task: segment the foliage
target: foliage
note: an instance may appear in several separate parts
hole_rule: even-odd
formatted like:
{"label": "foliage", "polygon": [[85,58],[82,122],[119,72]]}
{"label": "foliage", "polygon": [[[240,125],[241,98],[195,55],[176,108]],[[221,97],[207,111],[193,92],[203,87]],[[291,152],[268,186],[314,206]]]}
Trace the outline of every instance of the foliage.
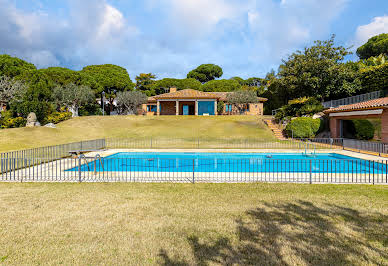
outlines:
{"label": "foliage", "polygon": [[209,81],[213,80],[222,76],[223,74],[222,68],[220,66],[212,64],[202,64],[195,69],[191,71],[187,74],[187,78],[193,78],[201,82],[201,83],[205,83]]}
{"label": "foliage", "polygon": [[347,96],[361,89],[357,80],[357,73],[351,68],[347,64],[341,63],[345,56],[351,54],[348,48],[334,46],[334,36],[326,41],[315,41],[313,46],[305,48],[303,52],[298,51],[292,55],[280,65],[277,77],[277,86],[282,89],[277,93],[278,97],[282,97],[287,100],[303,95],[308,96],[313,96],[323,100],[328,99]]}
{"label": "foliage", "polygon": [[69,119],[72,118],[72,113],[70,112],[53,112],[44,119],[44,124],[52,123],[56,124],[58,123]]}
{"label": "foliage", "polygon": [[385,64],[377,66],[372,67],[368,67],[360,69],[360,80],[365,92],[369,92],[381,90],[387,90],[388,88],[388,63],[385,63]]}
{"label": "foliage", "polygon": [[298,118],[291,120],[287,125],[285,129],[288,136],[292,136],[296,138],[308,138],[315,137],[318,132],[319,134],[319,132],[322,122],[320,119],[315,119],[308,117],[298,117]]}
{"label": "foliage", "polygon": [[189,89],[199,90],[201,86],[201,83],[195,79],[191,78],[183,79],[165,78],[161,80],[159,80],[154,82],[150,88],[149,94],[148,92],[147,94],[148,96],[152,96],[157,94],[161,94],[166,92],[166,90],[172,87],[176,87],[178,90]]}
{"label": "foliage", "polygon": [[144,93],[137,91],[125,91],[123,92],[118,92],[116,99],[119,110],[119,113],[124,114],[136,114],[139,107],[143,104],[147,103],[147,97]]}
{"label": "foliage", "polygon": [[82,86],[78,86],[72,83],[70,83],[62,87],[58,86],[54,89],[53,94],[54,101],[59,105],[66,106],[72,113],[74,117],[78,116],[78,109],[84,104],[90,103],[94,101],[94,95],[92,91],[89,87],[81,85]]}
{"label": "foliage", "polygon": [[323,111],[324,108],[322,104],[316,98],[312,97],[301,97],[303,98],[299,98],[292,100],[290,100],[288,104],[283,106],[275,115],[275,119],[279,121],[287,117],[291,117],[310,116],[314,115],[316,113]]}
{"label": "foliage", "polygon": [[375,129],[374,125],[368,120],[353,120],[354,130],[356,138],[362,140],[368,140],[373,139],[374,135]]}
{"label": "foliage", "polygon": [[0,76],[7,76],[11,78],[17,77],[25,72],[33,71],[37,68],[32,64],[25,61],[21,59],[4,54],[3,54],[1,55],[0,56]]}
{"label": "foliage", "polygon": [[241,89],[241,86],[238,81],[229,79],[230,80],[224,79],[220,79],[222,80],[213,80],[206,83],[201,86],[201,90],[207,92],[225,92],[236,91]]}
{"label": "foliage", "polygon": [[96,103],[86,103],[88,104],[83,104],[79,109],[79,116],[85,116],[98,115],[102,115],[102,110],[101,105],[100,105]]}
{"label": "foliage", "polygon": [[[139,90],[146,93],[150,91],[150,88],[155,81],[153,80],[157,77],[153,74],[151,73],[145,74],[147,73],[140,73],[139,76],[136,76],[136,90]],[[150,96],[152,95],[147,95]]]}
{"label": "foliage", "polygon": [[357,49],[357,54],[360,58],[361,59],[367,59],[373,56],[378,56],[382,54],[388,55],[388,36],[387,32],[382,34],[378,35],[371,38],[363,45]]}
{"label": "foliage", "polygon": [[83,82],[82,76],[80,72],[65,68],[61,67],[49,67],[49,68],[39,70],[43,73],[54,83],[58,85],[63,86],[72,83],[77,85],[81,85],[84,81]]}
{"label": "foliage", "polygon": [[26,124],[26,119],[22,117],[14,117],[16,118],[1,119],[0,120],[0,124],[1,128],[13,128],[24,127]]}
{"label": "foliage", "polygon": [[14,98],[19,98],[25,93],[26,87],[24,83],[18,80],[12,79],[6,76],[0,76],[0,104],[3,103],[8,103]]}
{"label": "foliage", "polygon": [[231,80],[235,80],[236,81],[241,85],[245,85],[245,80],[243,78],[239,77],[235,76],[237,77],[233,77],[229,79]]}
{"label": "foliage", "polygon": [[235,106],[236,106],[240,113],[246,108],[249,103],[257,103],[258,99],[255,92],[253,91],[241,90],[228,94],[227,97],[227,102]]}
{"label": "foliage", "polygon": [[388,63],[388,56],[384,54],[382,54],[380,55],[375,57],[371,57],[367,59],[361,60],[358,63],[361,68],[371,66],[378,66],[382,65],[386,63]]}
{"label": "foliage", "polygon": [[218,114],[219,114],[223,113],[225,104],[224,103],[223,101],[218,101],[217,106],[217,110]]}
{"label": "foliage", "polygon": [[39,70],[33,70],[35,71],[24,72],[17,78],[26,83],[27,89],[23,93],[23,94],[16,98],[13,98],[10,102],[10,109],[16,113],[20,114],[26,118],[29,113],[33,111],[36,114],[39,121],[43,121],[43,120],[48,114],[52,112],[53,108],[51,101],[51,96],[52,90],[54,86],[53,82],[49,79],[45,73]]}

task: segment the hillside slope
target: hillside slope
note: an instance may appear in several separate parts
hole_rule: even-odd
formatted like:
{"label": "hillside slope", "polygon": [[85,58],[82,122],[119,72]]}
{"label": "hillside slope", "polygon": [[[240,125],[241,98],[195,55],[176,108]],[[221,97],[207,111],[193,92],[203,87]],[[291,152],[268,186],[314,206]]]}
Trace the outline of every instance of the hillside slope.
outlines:
{"label": "hillside slope", "polygon": [[92,116],[90,117],[78,117],[58,124],[56,129],[42,127],[36,128],[27,128],[5,129],[0,129],[0,151],[5,151],[52,145],[76,141],[109,137],[126,137],[131,138],[154,137],[189,138],[231,138],[235,139],[248,138],[260,138],[264,140],[274,140],[272,133],[264,124],[261,119],[255,116],[215,116],[217,117],[173,116],[147,117],[145,116]]}

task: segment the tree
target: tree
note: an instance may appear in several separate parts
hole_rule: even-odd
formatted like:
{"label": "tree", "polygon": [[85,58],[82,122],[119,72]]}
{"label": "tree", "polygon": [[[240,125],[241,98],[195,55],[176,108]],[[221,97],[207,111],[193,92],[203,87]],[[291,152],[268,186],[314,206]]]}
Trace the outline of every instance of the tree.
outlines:
{"label": "tree", "polygon": [[50,79],[45,73],[39,70],[30,70],[32,71],[27,71],[16,77],[16,79],[21,81],[25,83],[27,88],[21,97],[15,98],[10,101],[10,109],[14,112],[21,114],[23,117],[27,117],[30,112],[34,112],[36,115],[39,121],[43,121],[46,116],[51,113],[53,109],[52,102],[51,94],[54,87],[54,83]]}
{"label": "tree", "polygon": [[244,90],[240,90],[235,92],[234,92],[227,95],[227,102],[237,107],[240,113],[242,113],[249,103],[257,103],[258,101],[257,95],[254,91]]}
{"label": "tree", "polygon": [[314,96],[322,100],[348,96],[356,92],[361,89],[357,80],[357,74],[350,68],[342,62],[345,56],[351,54],[348,48],[334,46],[334,34],[332,38],[326,41],[315,41],[313,46],[305,48],[303,52],[298,51],[292,55],[280,65],[277,77],[280,81],[279,85],[284,86],[287,91],[287,98],[283,99],[287,101],[302,96]]}
{"label": "tree", "polygon": [[0,108],[2,104],[8,105],[7,104],[13,99],[14,99],[22,97],[23,93],[25,93],[26,87],[24,83],[20,81],[13,79],[10,78],[6,76],[0,76]]}
{"label": "tree", "polygon": [[39,70],[43,73],[46,74],[48,78],[50,78],[52,82],[58,85],[63,86],[71,83],[74,84],[78,85],[82,85],[82,76],[79,71],[76,71],[69,69],[61,67],[49,67],[49,68]]}
{"label": "tree", "polygon": [[201,90],[207,92],[224,92],[235,91],[241,89],[241,86],[238,81],[229,79],[230,80],[223,79],[221,80],[213,80],[206,83],[202,85]]}
{"label": "tree", "polygon": [[126,69],[116,65],[108,64],[103,65],[94,65],[88,66],[82,69],[81,74],[83,79],[84,85],[90,84],[91,87],[97,96],[100,96],[103,91],[105,92],[105,96],[109,102],[109,107],[108,114],[113,110],[113,103],[117,92],[131,90],[135,87],[131,80]]}
{"label": "tree", "polygon": [[150,94],[150,89],[152,85],[155,81],[153,80],[157,77],[153,74],[151,73],[145,74],[147,73],[140,73],[139,76],[136,76],[136,90],[139,90],[146,93],[148,96],[152,96],[148,94]]}
{"label": "tree", "polygon": [[202,84],[198,81],[197,80],[192,78],[186,79],[185,79],[163,78],[165,79],[159,80],[154,82],[150,88],[150,95],[147,96],[152,96],[157,94],[161,94],[166,92],[166,90],[172,87],[176,87],[178,90],[189,89],[199,90]]}
{"label": "tree", "polygon": [[116,101],[119,109],[119,113],[122,114],[136,114],[137,111],[141,105],[147,103],[147,96],[143,93],[139,91],[126,91],[122,92],[118,92],[117,94]]}
{"label": "tree", "polygon": [[53,92],[53,97],[56,103],[64,106],[71,112],[73,117],[78,117],[78,111],[81,105],[93,102],[95,98],[93,92],[89,87],[81,85],[82,86],[78,86],[72,83],[70,83],[64,86],[56,86]]}
{"label": "tree", "polygon": [[205,83],[209,81],[213,80],[222,76],[223,74],[222,68],[217,65],[211,64],[202,64],[195,69],[191,71],[187,74],[187,78],[193,78],[201,82],[201,83]]}
{"label": "tree", "polygon": [[373,56],[375,57],[381,55],[381,54],[388,55],[388,36],[387,32],[382,34],[378,35],[371,38],[365,44],[358,48],[356,52],[360,59],[367,59]]}
{"label": "tree", "polygon": [[9,56],[10,55],[2,54],[4,55],[0,55],[0,76],[6,76],[12,78],[16,77],[24,73],[24,72],[33,71],[37,69],[34,65],[23,60],[18,58]]}

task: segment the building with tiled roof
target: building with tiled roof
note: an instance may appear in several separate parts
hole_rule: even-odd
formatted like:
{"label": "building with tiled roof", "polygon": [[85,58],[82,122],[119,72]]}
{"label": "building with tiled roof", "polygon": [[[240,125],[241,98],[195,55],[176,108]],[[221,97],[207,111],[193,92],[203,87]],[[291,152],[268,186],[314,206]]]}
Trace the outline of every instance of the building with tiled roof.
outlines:
{"label": "building with tiled roof", "polygon": [[388,97],[383,97],[385,98],[380,98],[352,104],[340,106],[335,108],[331,108],[324,111],[324,113],[328,114],[330,121],[330,126],[331,136],[334,138],[343,137],[343,120],[365,119],[380,118],[381,120],[381,138],[383,143],[388,143]]}
{"label": "building with tiled roof", "polygon": [[[242,110],[228,103],[227,99],[227,95],[234,92],[204,92],[192,89],[178,90],[175,88],[170,88],[170,92],[154,96],[148,98],[147,104],[144,104],[142,108],[143,113],[150,115],[215,115],[219,114],[224,115],[230,114],[255,115],[263,115],[263,103],[267,100],[266,98],[258,97],[256,102],[247,104]],[[219,102],[224,102],[224,107],[222,112],[218,113],[217,108]]]}

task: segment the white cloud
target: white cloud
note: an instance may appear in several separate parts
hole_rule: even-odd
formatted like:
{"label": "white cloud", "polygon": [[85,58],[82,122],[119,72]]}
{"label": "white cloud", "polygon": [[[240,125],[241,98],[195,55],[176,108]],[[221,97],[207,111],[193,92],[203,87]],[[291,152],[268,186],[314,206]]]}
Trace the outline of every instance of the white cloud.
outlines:
{"label": "white cloud", "polygon": [[372,22],[368,24],[364,25],[358,27],[356,31],[356,40],[357,44],[361,44],[365,43],[368,39],[379,34],[384,33],[388,33],[388,16],[386,15],[385,15],[381,17],[377,17],[373,18]]}

